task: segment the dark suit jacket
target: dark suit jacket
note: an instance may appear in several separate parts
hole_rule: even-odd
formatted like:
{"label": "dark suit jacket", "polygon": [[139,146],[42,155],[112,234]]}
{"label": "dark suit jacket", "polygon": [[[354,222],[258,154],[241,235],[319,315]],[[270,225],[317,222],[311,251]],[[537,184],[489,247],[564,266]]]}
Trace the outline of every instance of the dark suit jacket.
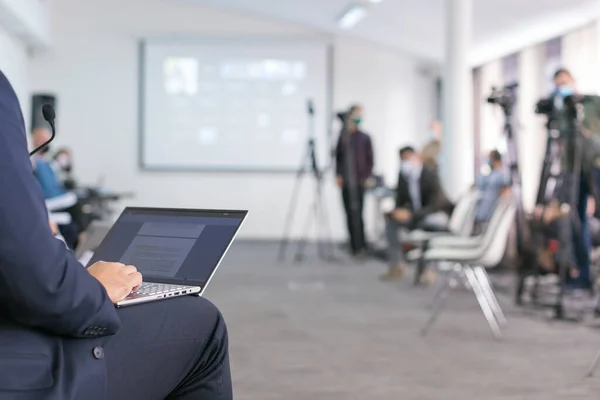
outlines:
{"label": "dark suit jacket", "polygon": [[101,345],[103,336],[115,334],[121,325],[114,307],[100,283],[87,272],[62,242],[53,237],[49,227],[48,216],[41,190],[34,176],[28,154],[24,122],[17,97],[5,76],[0,71],[0,400],[60,400],[83,399],[101,400],[105,398],[106,372]]}
{"label": "dark suit jacket", "polygon": [[[420,179],[420,187],[422,207],[417,211],[413,213],[413,223],[417,224],[428,215],[434,213],[441,211],[451,214],[453,205],[446,196],[441,185],[438,174],[435,168],[423,166]],[[414,208],[410,194],[408,182],[401,171],[398,179],[396,199],[396,208],[404,208],[413,211]]]}
{"label": "dark suit jacket", "polygon": [[[370,136],[362,131],[358,131],[351,134],[345,134],[341,133],[336,148],[336,174],[344,179],[347,184],[349,180],[348,176],[349,168],[354,175],[360,185],[373,175],[374,159],[372,143]],[[347,140],[351,141],[348,144]],[[351,154],[347,151],[350,150]]]}

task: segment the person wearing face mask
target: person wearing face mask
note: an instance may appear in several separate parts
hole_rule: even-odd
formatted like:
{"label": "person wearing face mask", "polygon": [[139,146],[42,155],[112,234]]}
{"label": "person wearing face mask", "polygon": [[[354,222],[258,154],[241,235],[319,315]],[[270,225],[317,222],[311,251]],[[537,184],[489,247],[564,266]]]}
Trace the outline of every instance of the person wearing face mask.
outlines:
{"label": "person wearing face mask", "polygon": [[372,175],[374,164],[374,158],[372,142],[370,136],[361,129],[363,110],[360,105],[353,105],[345,115],[344,122],[345,126],[339,138],[336,149],[336,182],[341,191],[346,216],[350,242],[350,250],[353,255],[359,255],[366,251],[367,245],[364,230],[363,211],[365,188]]}
{"label": "person wearing face mask", "polygon": [[404,228],[411,230],[425,227],[431,229],[434,225],[441,229],[447,224],[453,205],[448,199],[444,192],[438,176],[437,169],[423,164],[413,147],[408,146],[400,149],[401,169],[399,174],[396,195],[396,204],[395,209],[386,215],[386,236],[388,244],[388,252],[389,270],[379,278],[385,281],[403,278],[405,271],[405,261],[403,251],[403,245],[398,234],[400,229]]}
{"label": "person wearing face mask", "polygon": [[65,189],[70,190],[75,189],[76,185],[75,181],[73,177],[73,171],[71,155],[70,150],[66,148],[60,148],[56,153],[53,158],[54,158],[54,162],[58,168],[60,179]]}
{"label": "person wearing face mask", "polygon": [[[578,269],[571,275],[576,277],[569,282],[569,287],[588,289],[592,287],[592,279],[590,273],[591,242],[587,214],[588,196],[595,195],[597,199],[600,187],[600,98],[596,96],[587,96],[583,104],[584,116],[581,133],[583,137],[582,151],[579,155],[579,160],[576,160],[576,132],[573,117],[565,105],[572,96],[581,96],[577,90],[575,79],[567,69],[561,68],[555,74],[553,80],[555,89],[552,95],[556,117],[556,127],[565,139],[565,149],[563,169],[565,180],[564,188],[571,189],[569,183],[579,179],[577,206],[580,225],[580,229],[573,228],[573,246]],[[575,171],[576,161],[580,161],[581,171]],[[567,193],[560,193],[564,200],[571,196]]]}
{"label": "person wearing face mask", "polygon": [[430,167],[435,168],[439,167],[439,161],[441,154],[442,126],[440,122],[436,120],[431,123],[429,129],[430,141],[426,144],[421,152],[421,158],[423,165]]}
{"label": "person wearing face mask", "polygon": [[481,193],[481,197],[477,206],[475,218],[474,234],[478,234],[483,231],[493,213],[495,206],[505,187],[507,187],[509,182],[503,168],[502,157],[499,151],[494,150],[489,153],[488,164],[490,168],[490,173],[486,175],[479,175],[476,180],[476,186]]}
{"label": "person wearing face mask", "polygon": [[[47,145],[38,153],[31,158],[34,166],[35,174],[42,189],[43,194],[46,199],[52,199],[63,195],[67,192],[58,178],[52,164],[52,160],[49,155],[51,147]],[[36,128],[32,134],[32,143],[34,148],[36,148],[49,140],[51,136],[51,132],[45,128]]]}
{"label": "person wearing face mask", "polygon": [[[40,186],[45,199],[56,204],[56,208],[51,211],[56,212],[68,212],[71,216],[72,222],[65,225],[59,225],[59,229],[69,248],[75,249],[79,242],[80,234],[85,230],[84,225],[84,216],[76,195],[67,191],[63,184],[56,174],[50,154],[50,146],[48,145],[31,158],[34,174]],[[37,128],[32,133],[32,140],[33,148],[40,146],[47,142],[51,138],[51,133],[48,129],[42,128]]]}

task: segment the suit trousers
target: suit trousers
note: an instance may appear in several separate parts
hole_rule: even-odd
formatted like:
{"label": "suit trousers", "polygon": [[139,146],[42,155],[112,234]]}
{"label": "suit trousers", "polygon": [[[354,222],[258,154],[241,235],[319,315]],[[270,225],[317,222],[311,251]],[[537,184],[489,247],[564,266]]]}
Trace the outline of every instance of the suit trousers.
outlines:
{"label": "suit trousers", "polygon": [[228,354],[228,342],[226,325],[218,309],[205,299],[191,296],[181,297],[123,308],[118,311],[123,326],[115,336],[108,338],[103,350],[107,371],[107,400],[160,400],[164,399],[201,400],[229,400],[233,398]]}
{"label": "suit trousers", "polygon": [[[366,248],[366,242],[364,228],[363,216],[364,198],[365,192],[363,187],[359,185],[352,190],[347,186],[342,187],[342,196],[346,217],[350,240],[350,247],[352,254],[356,254]],[[354,205],[356,209],[352,209]]]}

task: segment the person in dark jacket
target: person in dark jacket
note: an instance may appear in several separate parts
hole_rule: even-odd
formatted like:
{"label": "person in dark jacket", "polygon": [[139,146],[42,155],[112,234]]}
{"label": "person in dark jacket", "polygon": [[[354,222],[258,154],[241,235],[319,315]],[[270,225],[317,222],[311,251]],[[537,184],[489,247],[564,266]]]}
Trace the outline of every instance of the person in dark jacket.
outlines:
{"label": "person in dark jacket", "polygon": [[51,231],[42,191],[36,180],[28,152],[24,121],[16,94],[5,76],[0,71],[0,400],[101,400],[194,399],[203,400],[232,399],[226,327],[218,310],[206,300],[189,296],[117,310],[114,304],[123,299],[142,283],[142,277],[135,267],[118,263],[98,262],[87,269],[77,262],[72,252]]}
{"label": "person in dark jacket", "polygon": [[436,168],[429,167],[422,164],[421,160],[412,147],[406,147],[400,150],[400,155],[402,163],[396,191],[396,208],[386,215],[386,236],[388,243],[388,253],[389,269],[380,279],[389,280],[401,278],[405,271],[405,262],[402,247],[402,242],[399,236],[399,229],[404,228],[410,230],[425,226],[437,226],[441,228],[446,224],[454,205],[449,201],[442,188]]}
{"label": "person in dark jacket", "polygon": [[373,148],[370,136],[360,129],[362,121],[363,111],[361,106],[353,105],[345,115],[345,126],[340,135],[336,150],[336,178],[338,187],[340,187],[346,216],[350,240],[350,250],[354,256],[366,250],[367,245],[364,230],[363,211],[365,188],[372,175],[374,164]]}

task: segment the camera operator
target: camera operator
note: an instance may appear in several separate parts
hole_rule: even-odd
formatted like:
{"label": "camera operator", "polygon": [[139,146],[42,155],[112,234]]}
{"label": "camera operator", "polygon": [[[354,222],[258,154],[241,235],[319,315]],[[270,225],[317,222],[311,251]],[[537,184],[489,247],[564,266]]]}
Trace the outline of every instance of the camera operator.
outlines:
{"label": "camera operator", "polygon": [[[570,275],[574,277],[569,283],[570,287],[587,289],[591,287],[590,265],[591,243],[587,213],[588,197],[596,194],[600,184],[600,98],[592,96],[582,96],[577,92],[575,80],[567,69],[561,68],[555,74],[553,79],[555,88],[549,99],[540,101],[538,105],[538,111],[547,115],[565,141],[565,149],[563,170],[567,184],[562,185],[565,189],[572,187],[568,184],[579,180],[578,195],[576,205],[581,229],[573,230],[573,244],[578,270]],[[582,102],[584,113],[584,117],[582,129],[583,142],[580,160],[576,160],[576,146],[578,133],[576,129],[574,106],[576,102]],[[567,193],[560,193],[564,200],[569,198]],[[581,171],[575,171],[576,165],[581,165]],[[540,214],[540,205],[536,209],[536,214]]]}
{"label": "camera operator", "polygon": [[350,250],[353,255],[358,255],[366,250],[366,243],[363,219],[363,210],[365,187],[368,180],[372,175],[374,159],[371,137],[360,129],[364,110],[358,105],[353,105],[346,113],[339,115],[343,119],[344,125],[337,144],[336,153],[336,178],[338,187],[342,190],[342,194],[350,240]]}

